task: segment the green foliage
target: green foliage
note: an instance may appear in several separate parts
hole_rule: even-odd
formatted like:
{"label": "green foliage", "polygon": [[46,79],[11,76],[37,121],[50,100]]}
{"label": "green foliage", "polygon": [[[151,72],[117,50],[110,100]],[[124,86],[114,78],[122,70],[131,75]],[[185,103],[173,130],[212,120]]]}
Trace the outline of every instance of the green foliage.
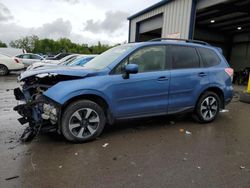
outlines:
{"label": "green foliage", "polygon": [[0,40],[0,47],[7,47],[7,45]]}
{"label": "green foliage", "polygon": [[100,54],[114,46],[104,45],[100,43],[99,41],[97,45],[88,46],[88,44],[79,44],[73,43],[70,39],[64,38],[58,39],[60,40],[46,39],[39,39],[37,36],[33,35],[34,36],[29,36],[13,41],[11,41],[9,45],[14,48],[19,48],[24,49],[28,52],[34,53],[51,54],[56,54],[62,52],[74,53],[85,54]]}
{"label": "green foliage", "polygon": [[23,38],[13,41],[11,41],[9,45],[14,48],[19,48],[24,49],[28,52],[32,52],[34,50],[35,46],[35,45],[39,39],[37,36],[33,35],[34,36],[27,36]]}

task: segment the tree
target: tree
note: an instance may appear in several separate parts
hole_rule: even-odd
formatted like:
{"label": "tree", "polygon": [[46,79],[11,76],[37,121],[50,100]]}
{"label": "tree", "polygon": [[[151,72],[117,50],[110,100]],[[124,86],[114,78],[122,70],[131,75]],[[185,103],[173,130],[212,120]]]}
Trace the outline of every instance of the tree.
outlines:
{"label": "tree", "polygon": [[88,46],[88,44],[79,44],[73,43],[70,39],[66,38],[61,38],[57,40],[49,39],[40,39],[36,36],[34,35],[32,36],[27,36],[17,40],[11,41],[9,45],[12,47],[17,48],[25,49],[28,52],[36,53],[49,54],[57,54],[61,52],[65,52],[83,54],[100,54],[105,51],[112,47],[113,46],[105,45],[101,44],[99,41],[97,45]]}
{"label": "tree", "polygon": [[0,40],[0,47],[5,47],[6,48],[7,47],[6,43],[5,43]]}
{"label": "tree", "polygon": [[13,41],[11,41],[9,45],[14,48],[19,48],[24,49],[28,52],[32,52],[34,49],[36,44],[39,39],[37,36],[33,35],[34,36],[27,36],[23,38]]}

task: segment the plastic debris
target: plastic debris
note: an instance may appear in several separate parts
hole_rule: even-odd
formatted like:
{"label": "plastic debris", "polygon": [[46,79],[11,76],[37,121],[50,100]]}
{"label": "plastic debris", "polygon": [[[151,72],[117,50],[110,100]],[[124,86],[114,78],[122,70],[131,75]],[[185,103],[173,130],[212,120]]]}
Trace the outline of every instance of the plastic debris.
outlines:
{"label": "plastic debris", "polygon": [[136,164],[133,160],[130,164],[134,166],[136,166]]}
{"label": "plastic debris", "polygon": [[78,154],[76,151],[75,155],[77,156]]}
{"label": "plastic debris", "polygon": [[247,167],[243,166],[240,166],[240,169],[245,169]]}
{"label": "plastic debris", "polygon": [[138,174],[138,177],[142,177],[142,174]]}
{"label": "plastic debris", "polygon": [[179,129],[180,132],[184,132],[184,129]]}
{"label": "plastic debris", "polygon": [[219,112],[222,113],[226,113],[230,111],[226,109],[223,109]]}
{"label": "plastic debris", "polygon": [[202,168],[199,166],[196,167],[200,170]]}
{"label": "plastic debris", "polygon": [[183,158],[183,161],[187,161],[188,159],[187,158]]}
{"label": "plastic debris", "polygon": [[5,179],[6,181],[14,179],[19,178],[19,176],[12,176],[14,177],[10,177]]}
{"label": "plastic debris", "polygon": [[60,170],[63,166],[61,165],[59,165]]}
{"label": "plastic debris", "polygon": [[108,146],[109,144],[110,143],[105,143],[105,145],[104,143],[102,147],[104,147],[104,148]]}
{"label": "plastic debris", "polygon": [[184,132],[188,135],[189,135],[193,134],[189,131]]}
{"label": "plastic debris", "polygon": [[174,121],[170,121],[170,124],[173,125],[176,123]]}

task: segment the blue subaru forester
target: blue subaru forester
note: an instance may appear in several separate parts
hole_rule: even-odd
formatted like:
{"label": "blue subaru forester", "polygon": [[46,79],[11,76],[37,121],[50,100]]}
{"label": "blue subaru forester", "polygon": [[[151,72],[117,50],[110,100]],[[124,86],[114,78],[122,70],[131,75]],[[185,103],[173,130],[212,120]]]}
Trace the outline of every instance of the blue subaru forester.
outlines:
{"label": "blue subaru forester", "polygon": [[44,67],[22,73],[19,78],[22,88],[16,88],[14,92],[16,99],[24,101],[24,104],[19,105],[14,108],[22,117],[18,120],[22,124],[29,123],[29,125],[21,137],[25,140],[29,140],[37,134],[38,130],[47,130],[51,131],[55,130],[64,136],[67,140],[75,142],[82,142],[94,139],[102,133],[104,127],[107,123],[111,124],[118,120],[170,114],[185,112],[192,112],[194,119],[202,123],[207,123],[213,121],[217,116],[220,110],[224,108],[231,100],[233,96],[232,80],[233,70],[229,66],[222,54],[220,49],[213,47],[206,43],[199,41],[160,39],[147,42],[125,44],[112,48],[89,62],[83,67]]}

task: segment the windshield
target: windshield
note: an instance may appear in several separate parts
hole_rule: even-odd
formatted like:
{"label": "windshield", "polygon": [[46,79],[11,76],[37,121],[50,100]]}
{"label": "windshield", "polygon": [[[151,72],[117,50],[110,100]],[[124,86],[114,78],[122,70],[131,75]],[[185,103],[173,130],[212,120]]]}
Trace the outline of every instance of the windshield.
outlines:
{"label": "windshield", "polygon": [[94,58],[95,57],[81,57],[83,58],[79,58],[67,64],[69,66],[82,66]]}
{"label": "windshield", "polygon": [[95,69],[100,70],[105,68],[113,62],[119,57],[126,52],[131,49],[134,45],[130,44],[131,45],[124,45],[115,47],[103,53],[90,61],[84,65],[84,68],[91,69]]}
{"label": "windshield", "polygon": [[73,61],[76,60],[77,56],[74,56],[70,58],[59,63],[59,65],[67,65]]}

